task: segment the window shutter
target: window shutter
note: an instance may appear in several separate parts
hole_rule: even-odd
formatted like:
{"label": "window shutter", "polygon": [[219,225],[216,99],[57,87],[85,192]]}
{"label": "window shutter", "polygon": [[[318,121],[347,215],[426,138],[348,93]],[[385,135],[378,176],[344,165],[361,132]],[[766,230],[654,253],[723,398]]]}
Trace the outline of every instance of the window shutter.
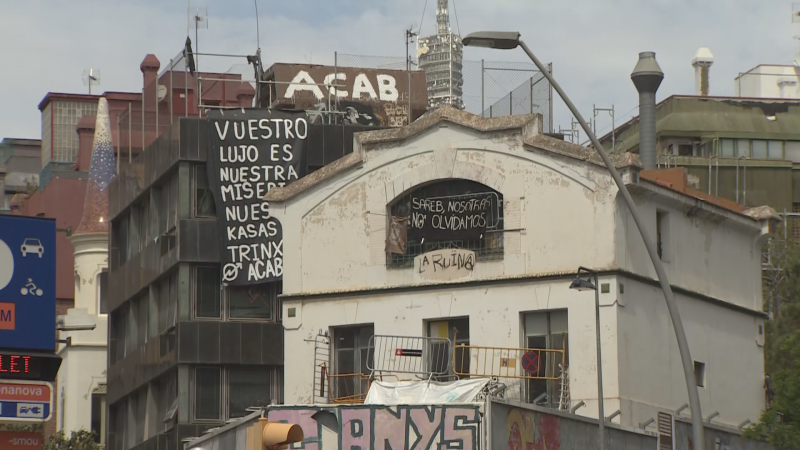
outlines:
{"label": "window shutter", "polygon": [[658,414],[658,450],[673,450],[674,446],[673,443],[673,418],[671,414],[660,412]]}

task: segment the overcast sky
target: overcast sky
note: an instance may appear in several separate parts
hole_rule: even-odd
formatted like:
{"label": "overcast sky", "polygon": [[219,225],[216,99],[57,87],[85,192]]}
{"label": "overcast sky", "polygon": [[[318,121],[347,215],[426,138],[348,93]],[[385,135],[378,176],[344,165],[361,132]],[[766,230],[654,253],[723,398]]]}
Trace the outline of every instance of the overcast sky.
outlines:
{"label": "overcast sky", "polygon": [[[790,64],[799,44],[794,38],[800,27],[791,22],[792,1],[778,0],[457,0],[450,0],[452,29],[462,35],[481,30],[518,30],[540,59],[553,63],[556,78],[586,116],[591,116],[593,105],[616,108],[618,124],[636,113],[637,95],[629,77],[640,51],[654,51],[666,76],[657,96],[658,100],[673,94],[693,94],[694,82],[691,60],[698,46],[710,47],[716,59],[711,74],[711,95],[733,95],[735,75],[761,63]],[[61,1],[27,0],[1,2],[0,13],[4,23],[0,30],[0,59],[3,63],[0,87],[0,137],[41,138],[41,120],[37,105],[47,92],[86,93],[81,74],[89,67],[100,70],[102,83],[95,91],[140,91],[143,80],[138,66],[147,53],[154,53],[164,65],[181,50],[187,31],[187,4],[184,0],[79,0]],[[435,1],[417,0],[258,0],[261,44],[265,67],[274,62],[309,62],[332,65],[335,53],[405,57],[404,28],[422,26],[422,36],[435,33]],[[199,31],[200,52],[252,54],[257,46],[254,0],[192,0],[192,7],[204,6],[208,8],[209,29]],[[522,50],[504,51],[466,48],[464,58],[471,60],[527,61]],[[202,70],[226,70],[245,61],[218,59],[200,62]],[[555,125],[569,126],[571,116],[561,102],[555,102]],[[610,119],[599,119],[597,132],[609,130]]]}

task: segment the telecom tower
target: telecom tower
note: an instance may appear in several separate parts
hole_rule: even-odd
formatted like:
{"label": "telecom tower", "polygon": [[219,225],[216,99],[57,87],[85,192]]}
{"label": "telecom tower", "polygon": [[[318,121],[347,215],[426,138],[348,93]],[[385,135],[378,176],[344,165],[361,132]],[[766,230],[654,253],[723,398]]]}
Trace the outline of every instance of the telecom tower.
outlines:
{"label": "telecom tower", "polygon": [[463,45],[460,36],[451,32],[448,9],[448,0],[437,0],[437,34],[419,39],[417,52],[419,60],[419,68],[425,71],[427,84],[427,92],[430,106],[435,107],[446,104],[463,110],[463,82],[462,67]]}

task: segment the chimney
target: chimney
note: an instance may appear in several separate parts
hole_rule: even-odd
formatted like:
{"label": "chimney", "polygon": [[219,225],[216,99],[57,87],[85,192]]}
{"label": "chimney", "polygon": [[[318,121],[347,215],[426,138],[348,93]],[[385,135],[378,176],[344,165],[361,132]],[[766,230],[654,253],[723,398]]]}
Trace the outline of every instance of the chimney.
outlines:
{"label": "chimney", "polygon": [[639,155],[645,170],[656,169],[656,109],[655,94],[663,79],[664,75],[655,59],[655,52],[643,52],[639,54],[639,59],[631,75],[632,80],[639,94]]}
{"label": "chimney", "polygon": [[143,84],[144,102],[143,102],[145,111],[155,111],[156,101],[156,95],[158,71],[160,67],[160,62],[156,56],[152,54],[147,54],[140,65],[140,69],[143,74]]}
{"label": "chimney", "polygon": [[76,159],[76,169],[79,171],[89,171],[96,123],[96,116],[92,115],[83,115],[76,126],[76,130],[79,138],[78,141],[79,149],[78,156]]}
{"label": "chimney", "polygon": [[713,56],[710,50],[705,47],[700,47],[697,51],[692,61],[692,65],[695,70],[695,94],[701,96],[709,96],[709,72],[714,60]]}

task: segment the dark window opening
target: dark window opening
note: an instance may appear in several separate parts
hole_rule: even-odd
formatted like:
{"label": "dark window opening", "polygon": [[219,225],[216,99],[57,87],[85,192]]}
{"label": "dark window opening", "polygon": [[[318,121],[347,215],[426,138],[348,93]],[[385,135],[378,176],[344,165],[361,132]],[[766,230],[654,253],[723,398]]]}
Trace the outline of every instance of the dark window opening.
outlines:
{"label": "dark window opening", "polygon": [[333,397],[340,400],[363,398],[366,394],[369,387],[369,373],[368,364],[370,356],[369,342],[374,333],[374,325],[335,328],[333,333],[334,359],[334,373],[329,378],[329,389],[333,389]]}
{"label": "dark window opening", "polygon": [[407,239],[405,254],[387,253],[387,266],[393,268],[413,267],[415,256],[435,250],[456,248],[475,251],[477,260],[491,260],[502,259],[504,254],[503,218],[504,218],[502,194],[482,184],[473,181],[457,179],[437,182],[423,186],[405,195],[392,203],[389,209],[391,217],[402,217],[411,220],[411,197],[420,197],[428,199],[462,197],[468,198],[482,194],[493,194],[493,204],[487,220],[486,232],[477,239],[457,240],[417,239],[409,235]]}
{"label": "dark window opening", "polygon": [[222,382],[221,371],[219,368],[195,368],[195,384],[194,388],[195,406],[195,412],[194,416],[196,420],[219,420],[221,416],[221,386]]}
{"label": "dark window opening", "polygon": [[265,406],[269,405],[271,398],[271,392],[272,380],[270,367],[262,368],[234,368],[228,369],[229,391],[229,418],[243,417],[248,414],[246,409],[250,407]]}
{"label": "dark window opening", "polygon": [[698,387],[705,387],[705,363],[694,361],[694,372],[696,383]]}
{"label": "dark window opening", "polygon": [[659,258],[666,261],[665,254],[665,247],[667,243],[667,212],[657,211],[656,216],[656,235],[657,253]]}
{"label": "dark window opening", "polygon": [[94,440],[96,443],[101,444],[104,442],[105,426],[104,428],[105,420],[104,414],[105,410],[105,394],[92,394],[91,401],[91,414],[90,425]]}
{"label": "dark window opening", "polygon": [[[276,315],[275,312],[278,306],[278,295],[280,295],[281,283],[276,282],[250,286],[228,287],[228,303],[229,317],[233,319],[264,319],[271,320]],[[215,276],[219,276],[218,272]]]}
{"label": "dark window opening", "polygon": [[98,290],[98,310],[99,314],[108,314],[108,271],[103,269],[97,278]]}
{"label": "dark window opening", "polygon": [[209,266],[207,267],[197,267],[195,275],[195,316],[198,318],[220,318],[221,314],[220,291],[220,273],[218,267]]}
{"label": "dark window opening", "polygon": [[[546,376],[551,377],[560,375],[569,365],[568,338],[568,314],[566,310],[549,311],[524,314],[525,348],[530,349],[564,350],[563,357],[561,353],[545,352],[541,353],[538,372],[533,375],[542,377]],[[563,386],[560,380],[533,379],[527,381],[527,391],[524,398],[526,402],[555,407],[559,406],[562,387],[566,389],[568,384]]]}
{"label": "dark window opening", "polygon": [[681,144],[679,145],[678,146],[678,155],[681,156],[693,156],[693,145],[691,144]]}
{"label": "dark window opening", "polygon": [[195,171],[195,217],[202,218],[216,218],[216,209],[212,192],[209,186],[206,166],[199,165],[194,167]]}

